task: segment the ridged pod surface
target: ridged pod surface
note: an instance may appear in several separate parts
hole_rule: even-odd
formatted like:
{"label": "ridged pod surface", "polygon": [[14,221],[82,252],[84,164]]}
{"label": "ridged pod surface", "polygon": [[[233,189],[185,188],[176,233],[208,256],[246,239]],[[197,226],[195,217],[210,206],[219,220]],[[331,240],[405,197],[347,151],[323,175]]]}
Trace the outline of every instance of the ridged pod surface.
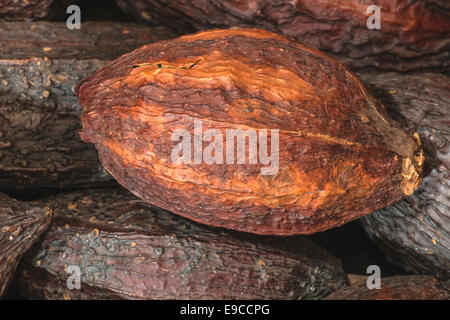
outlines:
{"label": "ridged pod surface", "polygon": [[329,296],[324,300],[450,300],[450,285],[448,281],[440,281],[430,276],[398,276],[396,277],[381,278],[381,287],[378,289],[368,289],[366,281],[359,282],[351,286],[340,289]]}
{"label": "ridged pod surface", "polygon": [[[81,81],[76,91],[83,109],[81,138],[85,141],[94,143],[104,166],[120,183],[139,197],[172,212],[205,224],[261,234],[307,234],[336,227],[410,195],[421,181],[422,151],[417,135],[411,136],[387,116],[384,107],[368,93],[356,76],[339,63],[316,50],[270,32],[254,29],[240,30],[213,30],[144,46],[106,65]],[[238,130],[237,139],[244,139],[249,131],[270,133],[267,153],[279,150],[277,168],[269,174],[262,173],[268,166],[262,160],[251,165],[246,152],[245,163],[238,164],[239,158],[232,139],[227,143],[228,130]],[[196,122],[201,122],[201,136],[210,129],[219,131],[215,145],[223,144],[210,155],[223,151],[223,157],[208,165],[206,151],[200,152],[200,161],[194,160],[181,163],[173,160],[173,152],[180,143],[172,138],[177,130],[186,130],[194,139],[194,151],[212,145],[206,138],[198,145]],[[231,163],[224,160],[226,154],[231,154]],[[183,156],[192,157],[191,147]],[[259,154],[261,160],[261,138]]]}
{"label": "ridged pod surface", "polygon": [[3,194],[0,194],[0,298],[4,295],[13,277],[20,260],[25,252],[26,252],[46,229],[50,223],[52,212],[49,208],[34,206],[30,204],[12,199]]}
{"label": "ridged pod surface", "polygon": [[[321,298],[345,285],[345,276],[339,260],[331,256],[324,250],[305,237],[295,237],[289,239],[270,237],[262,237],[210,228],[196,224],[160,209],[150,206],[125,190],[107,190],[100,191],[88,190],[60,195],[40,201],[40,205],[51,207],[55,214],[55,219],[40,244],[27,253],[17,277],[20,292],[24,297],[39,299],[306,299]],[[77,268],[80,272],[80,290],[70,290],[67,286],[67,281]]]}
{"label": "ridged pod surface", "polygon": [[70,5],[78,3],[78,0],[60,0],[56,1],[52,0],[0,0],[0,20],[14,21],[33,20],[47,19],[49,20],[56,17],[63,16],[66,12],[66,8]]}
{"label": "ridged pod surface", "polygon": [[[450,47],[450,9],[449,2],[444,0],[269,0],[228,0],[216,1],[194,0],[116,0],[117,4],[127,12],[145,22],[166,24],[183,33],[214,28],[235,27],[254,27],[276,32],[329,53],[351,68],[375,67],[379,69],[401,71],[428,68],[441,69],[450,67],[449,53]],[[368,24],[373,23],[376,12],[368,8],[376,4],[380,10],[380,29],[369,29]]]}
{"label": "ridged pod surface", "polygon": [[81,79],[111,60],[144,44],[175,36],[160,26],[154,28],[131,23],[83,22],[83,31],[69,30],[64,22],[0,22],[0,189],[19,189],[49,187],[54,188],[70,188],[111,184],[112,178],[102,167],[98,159],[96,150],[92,146],[82,142],[79,136],[81,108],[74,93],[74,87]]}

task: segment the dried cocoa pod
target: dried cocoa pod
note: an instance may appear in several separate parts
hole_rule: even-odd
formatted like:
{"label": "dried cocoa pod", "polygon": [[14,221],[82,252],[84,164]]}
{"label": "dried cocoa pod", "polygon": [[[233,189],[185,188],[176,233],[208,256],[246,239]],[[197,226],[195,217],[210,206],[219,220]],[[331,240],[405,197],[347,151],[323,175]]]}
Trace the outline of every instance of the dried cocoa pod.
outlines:
{"label": "dried cocoa pod", "polygon": [[10,198],[0,193],[0,298],[4,295],[22,256],[32,245],[46,229],[50,223],[51,217],[51,209],[44,207],[36,207],[24,202],[18,201]]}
{"label": "dried cocoa pod", "polygon": [[171,36],[164,29],[143,27],[135,24],[87,22],[83,24],[83,31],[68,30],[65,23],[30,22],[12,23],[2,22],[0,26],[0,121],[0,188],[69,187],[110,184],[112,180],[99,163],[95,149],[80,140],[79,135],[81,110],[74,92],[75,83],[110,60],[145,43]]}
{"label": "dried cocoa pod", "polygon": [[413,194],[404,200],[393,204],[363,218],[363,224],[370,237],[378,243],[386,252],[392,262],[404,267],[408,271],[421,274],[425,273],[434,275],[440,278],[449,278],[450,252],[450,120],[450,77],[441,74],[429,73],[422,73],[405,75],[394,73],[361,73],[360,76],[374,91],[394,117],[413,130],[417,130],[423,143],[425,152],[424,177],[420,186]]}
{"label": "dried cocoa pod", "polygon": [[[164,209],[205,224],[254,233],[280,235],[313,233],[336,227],[412,194],[421,180],[422,153],[419,141],[409,135],[395,122],[388,117],[381,103],[369,94],[356,76],[339,63],[320,52],[270,32],[254,29],[240,30],[213,30],[145,46],[106,65],[81,81],[76,93],[83,108],[81,138],[95,144],[104,167],[124,186],[138,196]],[[262,157],[264,140],[260,140],[259,160],[250,165],[248,157],[250,146],[256,148],[256,138],[270,131],[271,161]],[[202,147],[212,147],[200,135],[208,129],[216,130],[216,157],[212,161]],[[228,145],[224,138],[231,130],[244,144],[246,155],[236,155],[233,138]],[[182,142],[188,147],[180,162],[177,149]],[[201,151],[192,159],[192,146],[189,142],[194,132],[194,148]],[[245,137],[252,133],[255,139],[247,148]],[[188,136],[181,139],[173,136],[180,130]],[[200,121],[200,130],[195,128]]]}
{"label": "dried cocoa pod", "polygon": [[15,21],[31,20],[50,19],[61,16],[62,14],[66,15],[66,9],[69,5],[78,3],[78,0],[60,0],[56,1],[52,0],[0,0],[0,20]]}
{"label": "dried cocoa pod", "polygon": [[381,278],[381,289],[368,289],[366,281],[362,281],[350,286],[338,290],[324,299],[329,300],[450,300],[450,284],[446,281],[440,281],[430,276],[400,276],[396,277]]}
{"label": "dried cocoa pod", "polygon": [[[359,0],[333,1],[298,0],[294,1],[286,0],[212,1],[194,0],[188,1],[166,0],[116,0],[117,4],[125,11],[144,21],[155,23],[165,23],[184,33],[199,30],[227,27],[257,27],[281,34],[329,53],[351,68],[374,67],[385,70],[403,71],[427,68],[447,69],[450,65],[449,55],[450,43],[450,10],[446,1],[384,0],[373,1]],[[366,13],[369,5],[379,5],[381,12],[381,30],[368,29],[367,20],[372,13]]]}
{"label": "dried cocoa pod", "polygon": [[[280,239],[272,237],[260,237],[201,226],[155,207],[150,206],[123,189],[98,191],[88,190],[55,196],[40,202],[42,206],[48,206],[53,209],[56,217],[41,243],[30,251],[25,258],[18,276],[19,292],[25,297],[42,299],[246,299],[311,299],[325,296],[345,283],[345,277],[339,260],[329,255],[321,248],[306,238]],[[81,273],[81,290],[67,288],[67,279],[73,273],[67,273],[68,267],[78,267]],[[295,247],[287,245],[286,241],[295,242]]]}
{"label": "dried cocoa pod", "polygon": [[132,23],[90,22],[83,22],[81,30],[69,30],[65,23],[40,21],[42,22],[0,22],[0,45],[2,49],[0,55],[2,59],[25,59],[35,57],[47,57],[53,59],[97,59],[109,61],[142,45],[165,39],[173,38],[176,34],[168,29],[160,26],[150,27]]}

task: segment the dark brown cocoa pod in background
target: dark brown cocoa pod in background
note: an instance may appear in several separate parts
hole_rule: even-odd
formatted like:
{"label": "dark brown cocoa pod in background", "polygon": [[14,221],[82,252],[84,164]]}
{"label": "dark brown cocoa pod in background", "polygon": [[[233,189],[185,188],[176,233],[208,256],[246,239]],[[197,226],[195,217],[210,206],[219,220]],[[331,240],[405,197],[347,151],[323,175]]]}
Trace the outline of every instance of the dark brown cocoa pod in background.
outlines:
{"label": "dark brown cocoa pod in background", "polygon": [[[450,65],[449,53],[450,47],[450,12],[447,1],[409,0],[351,0],[341,1],[327,0],[323,1],[307,0],[258,0],[240,1],[236,0],[216,1],[193,0],[189,1],[167,0],[115,0],[119,7],[143,21],[166,24],[181,33],[186,33],[213,28],[234,27],[255,27],[275,32],[286,36],[329,53],[351,68],[374,67],[385,70],[405,71],[425,68],[448,69]],[[367,20],[372,13],[367,13],[367,8],[371,5],[379,5],[381,12],[381,29],[368,29]]]}
{"label": "dark brown cocoa pod in background", "polygon": [[448,281],[440,281],[430,276],[398,276],[396,277],[381,278],[381,285],[380,289],[368,289],[366,281],[361,281],[350,286],[338,290],[324,299],[327,300],[450,300],[450,285]]}
{"label": "dark brown cocoa pod in background", "polygon": [[376,96],[380,98],[392,116],[407,127],[418,132],[425,149],[424,177],[420,186],[413,194],[402,201],[393,204],[369,215],[362,219],[363,225],[370,237],[376,241],[386,252],[390,261],[405,268],[409,272],[432,274],[440,278],[448,279],[450,275],[450,132],[450,77],[441,74],[431,73],[421,73],[404,75],[395,73],[360,73],[359,75],[365,84],[371,87]]}
{"label": "dark brown cocoa pod in background", "polygon": [[[17,277],[19,291],[25,298],[66,299],[305,299],[321,298],[344,285],[346,280],[339,260],[329,255],[320,247],[304,237],[296,237],[285,239],[257,236],[211,228],[193,223],[156,207],[152,207],[123,189],[98,191],[88,190],[72,193],[61,194],[35,203],[52,208],[55,216],[52,224],[42,241],[27,254]],[[67,289],[68,269],[78,267],[81,272],[81,290]]]}
{"label": "dark brown cocoa pod in background", "polygon": [[38,57],[45,57],[53,59],[75,59],[79,60],[92,59],[97,59],[108,61],[118,57],[143,45],[164,39],[174,38],[176,34],[165,27],[158,26],[152,27],[145,26],[135,23],[109,22],[83,22],[81,30],[71,30],[67,28],[66,23],[56,22],[42,22],[0,22],[0,45],[2,49],[0,55],[1,59],[24,59]]}
{"label": "dark brown cocoa pod in background", "polygon": [[44,207],[36,207],[27,203],[12,199],[0,193],[0,298],[4,295],[8,286],[12,279],[16,269],[22,256],[32,245],[46,229],[50,223],[52,211],[48,208]]}
{"label": "dark brown cocoa pod in background", "polygon": [[78,0],[4,0],[0,0],[0,20],[13,21],[36,20],[46,19],[48,20],[66,14],[66,9],[69,5],[78,3]]}
{"label": "dark brown cocoa pod in background", "polygon": [[[369,94],[356,76],[335,60],[318,51],[273,33],[256,29],[234,30],[228,29],[208,31],[144,46],[106,65],[81,81],[76,92],[83,107],[81,139],[95,144],[104,167],[124,186],[138,196],[162,208],[204,224],[260,234],[286,235],[315,233],[341,225],[401,199],[413,192],[421,180],[422,152],[419,142],[388,117],[381,103]],[[224,145],[222,157],[210,164],[191,158],[192,144],[183,156],[192,160],[181,163],[172,160],[177,143],[172,137],[176,130],[184,130],[191,138],[196,123],[201,122],[203,132],[208,129],[217,130],[225,137],[229,130],[242,130],[235,133],[238,139],[244,139],[250,129],[254,131],[268,130],[279,137],[279,143],[271,142],[277,158],[270,165],[276,169],[269,173],[264,172],[269,166],[260,161],[255,164],[237,162],[247,157],[236,156],[233,145],[228,145],[223,137],[215,138]],[[230,160],[225,162],[224,155],[230,151]],[[206,138],[200,148],[208,145]]]}
{"label": "dark brown cocoa pod in background", "polygon": [[99,163],[95,149],[82,141],[79,136],[81,109],[73,90],[79,80],[103,65],[108,61],[143,44],[170,37],[174,34],[159,26],[154,28],[124,23],[84,22],[82,30],[68,30],[65,23],[33,22],[1,22],[0,27],[0,187],[16,189],[44,187],[76,187],[111,184],[112,179]]}

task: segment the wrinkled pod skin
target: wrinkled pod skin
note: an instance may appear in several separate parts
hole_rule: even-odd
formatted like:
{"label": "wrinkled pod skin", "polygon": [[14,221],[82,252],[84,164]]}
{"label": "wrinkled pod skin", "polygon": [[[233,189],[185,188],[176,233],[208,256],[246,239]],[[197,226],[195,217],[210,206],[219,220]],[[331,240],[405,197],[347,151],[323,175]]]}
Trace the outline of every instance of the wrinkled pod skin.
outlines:
{"label": "wrinkled pod skin", "polygon": [[[81,138],[85,141],[95,143],[102,165],[125,187],[144,200],[187,218],[210,225],[254,233],[279,235],[308,234],[336,227],[410,195],[420,183],[423,154],[417,134],[411,136],[388,117],[383,106],[368,93],[356,76],[335,60],[312,48],[263,30],[247,29],[243,30],[213,30],[145,46],[119,58],[82,80],[76,91],[83,109]],[[219,158],[215,163],[176,162],[172,155],[185,138],[174,137],[174,130],[185,130],[192,136],[198,132],[193,124],[201,122],[203,133],[208,129],[217,129],[223,137],[223,155],[230,153],[232,165]],[[269,133],[267,151],[279,150],[277,168],[270,174],[263,174],[263,169],[270,167],[258,160],[256,164],[249,164],[248,153],[244,164],[237,164],[237,155],[232,144],[225,141],[228,129],[241,129],[237,136],[245,139],[248,128],[260,133],[266,129]],[[209,145],[204,137],[201,149]],[[271,140],[277,131],[279,140]]]}
{"label": "wrinkled pod skin", "polygon": [[13,278],[15,272],[24,253],[38,240],[40,235],[46,230],[50,223],[52,215],[51,209],[47,207],[34,206],[28,203],[19,201],[11,198],[3,194],[0,194],[0,298],[5,294],[8,287]]}
{"label": "wrinkled pod skin", "polygon": [[[116,0],[117,4],[125,11],[145,22],[167,25],[183,33],[216,28],[236,27],[249,28],[260,28],[280,34],[321,50],[325,51],[353,69],[372,67],[382,70],[407,71],[427,68],[439,70],[450,68],[449,52],[450,48],[450,7],[447,0],[319,0],[229,0],[215,1],[193,0],[184,1],[172,0]],[[372,5],[379,6],[380,29],[370,29],[367,25],[376,22],[376,12]]]}
{"label": "wrinkled pod skin", "polygon": [[74,88],[79,81],[109,61],[144,44],[175,36],[161,27],[148,27],[131,23],[95,22],[83,22],[83,32],[77,32],[68,29],[65,22],[41,22],[0,22],[0,189],[61,188],[74,188],[113,185],[112,177],[105,171],[99,162],[95,148],[81,141],[78,133],[81,127],[81,108],[74,93]]}
{"label": "wrinkled pod skin", "polygon": [[37,20],[45,19],[50,20],[54,18],[65,14],[67,7],[72,4],[76,4],[79,0],[57,0],[59,1],[51,0],[0,0],[0,20],[12,21]]}
{"label": "wrinkled pod skin", "polygon": [[[121,188],[117,190],[87,190],[59,195],[39,201],[36,205],[49,206],[54,212],[54,221],[40,243],[27,253],[16,278],[20,294],[26,298],[43,299],[320,299],[343,286],[347,282],[340,262],[306,237],[281,238],[256,236],[202,226],[147,204]],[[67,285],[70,276],[77,268],[80,272],[80,288],[71,290]]]}
{"label": "wrinkled pod skin", "polygon": [[362,281],[338,290],[324,299],[327,300],[450,300],[450,283],[447,281],[440,281],[430,276],[419,276],[401,276],[381,278],[381,285],[379,289],[368,289],[366,281]]}

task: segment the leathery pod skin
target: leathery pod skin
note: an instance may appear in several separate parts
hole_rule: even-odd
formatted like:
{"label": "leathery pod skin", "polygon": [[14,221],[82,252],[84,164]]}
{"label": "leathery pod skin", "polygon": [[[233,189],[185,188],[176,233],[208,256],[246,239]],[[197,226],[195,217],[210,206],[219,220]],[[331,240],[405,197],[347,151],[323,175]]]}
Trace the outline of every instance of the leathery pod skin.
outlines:
{"label": "leathery pod skin", "polygon": [[38,242],[41,235],[45,232],[51,221],[53,212],[49,207],[38,207],[26,202],[13,199],[0,192],[0,299],[5,295],[12,280],[23,255],[34,243]]}
{"label": "leathery pod skin", "polygon": [[[86,189],[82,191],[70,192],[40,200],[37,206],[48,207],[55,213],[52,224],[39,243],[25,255],[16,276],[18,290],[23,297],[29,299],[83,299],[241,299],[320,299],[346,285],[346,277],[340,261],[309,239],[302,236],[290,237],[258,236],[199,225],[146,203],[121,189]],[[68,287],[71,275],[69,266],[80,268],[80,290]]]}
{"label": "leathery pod skin", "polygon": [[380,289],[368,289],[366,281],[360,281],[350,286],[339,289],[324,299],[326,300],[450,300],[450,285],[448,281],[440,281],[431,276],[409,275],[407,276],[397,276],[382,278],[382,285]]}
{"label": "leathery pod skin", "polygon": [[[286,235],[309,234],[338,226],[386,206],[411,194],[420,183],[423,155],[418,134],[410,135],[388,116],[383,105],[369,94],[356,76],[339,63],[319,51],[270,32],[256,29],[218,29],[189,35],[144,46],[109,63],[81,81],[76,90],[83,111],[81,136],[84,141],[94,143],[104,166],[120,183],[140,198],[174,213],[204,224],[260,234]],[[254,130],[261,146],[261,132],[266,132],[267,154],[278,151],[277,158],[270,164],[261,157],[261,148],[256,163],[250,164],[251,142],[247,132]],[[233,140],[227,144],[228,130],[239,130],[237,137],[245,140],[245,163],[239,163],[239,151]],[[173,157],[174,149],[192,139],[191,149],[182,151],[183,161]],[[224,145],[209,154],[216,160],[207,162],[206,151],[214,142]],[[209,140],[205,138],[206,132],[220,132]],[[189,136],[174,136],[180,129],[188,132]]]}
{"label": "leathery pod skin", "polygon": [[[183,33],[222,27],[248,27],[259,28],[281,34],[328,53],[352,69],[358,69],[370,67],[382,70],[408,71],[429,68],[439,70],[448,69],[450,65],[448,54],[450,46],[450,2],[446,0],[379,0],[375,1],[363,0],[234,0],[213,1],[197,0],[180,1],[176,0],[115,0],[119,7],[139,20],[153,24],[162,23]],[[377,10],[379,14],[380,30],[376,30]]]}

